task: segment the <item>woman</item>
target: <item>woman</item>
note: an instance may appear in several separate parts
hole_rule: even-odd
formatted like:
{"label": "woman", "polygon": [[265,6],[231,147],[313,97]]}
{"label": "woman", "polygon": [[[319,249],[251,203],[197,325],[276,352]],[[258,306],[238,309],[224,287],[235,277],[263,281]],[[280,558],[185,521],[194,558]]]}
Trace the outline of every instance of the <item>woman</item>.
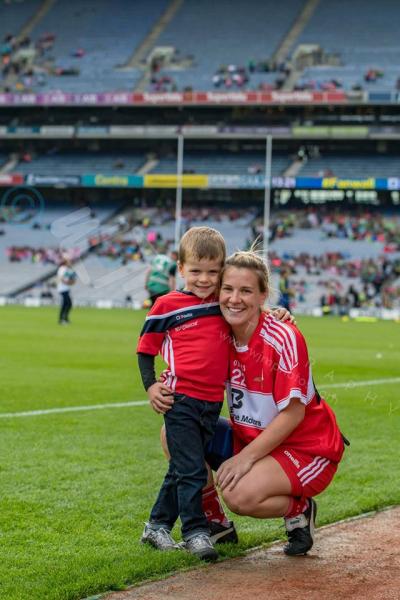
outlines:
{"label": "woman", "polygon": [[[230,376],[227,388],[231,423],[221,420],[210,453],[210,466],[217,467],[216,480],[226,504],[234,513],[259,518],[284,517],[289,541],[284,550],[287,555],[305,554],[313,545],[313,531],[316,513],[316,504],[312,497],[323,491],[333,478],[343,453],[343,439],[332,411],[315,389],[304,338],[293,324],[280,322],[262,310],[270,291],[270,277],[267,267],[257,253],[251,252],[236,252],[228,258],[222,276],[220,295],[221,312],[232,328],[233,344],[230,360]],[[233,431],[233,445],[225,444],[225,456],[217,456],[222,440],[231,436]]]}

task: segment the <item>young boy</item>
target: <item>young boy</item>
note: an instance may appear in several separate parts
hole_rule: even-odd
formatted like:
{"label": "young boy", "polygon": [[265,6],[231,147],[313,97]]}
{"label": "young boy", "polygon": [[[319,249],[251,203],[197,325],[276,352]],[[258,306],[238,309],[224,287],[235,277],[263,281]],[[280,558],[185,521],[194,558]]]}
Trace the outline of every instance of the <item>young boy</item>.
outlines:
{"label": "young boy", "polygon": [[[188,551],[204,560],[215,560],[218,556],[210,537],[210,531],[202,502],[202,491],[208,479],[204,456],[205,446],[212,439],[223,402],[229,352],[230,330],[221,315],[217,296],[220,273],[226,258],[225,241],[219,231],[206,227],[194,227],[185,233],[180,243],[178,266],[179,272],[185,283],[183,291],[173,291],[158,299],[148,314],[137,347],[141,376],[151,404],[155,411],[164,414],[167,441],[170,457],[169,468],[145,528],[141,541],[162,550],[178,548],[170,533],[179,515],[181,520],[183,540]],[[214,508],[217,498],[215,490],[208,490],[209,501],[214,502],[213,510],[219,510],[223,517],[222,533],[225,528],[236,536],[232,523],[228,522],[220,506]],[[168,366],[161,376],[161,381],[157,382],[154,367],[155,356],[160,352]]]}

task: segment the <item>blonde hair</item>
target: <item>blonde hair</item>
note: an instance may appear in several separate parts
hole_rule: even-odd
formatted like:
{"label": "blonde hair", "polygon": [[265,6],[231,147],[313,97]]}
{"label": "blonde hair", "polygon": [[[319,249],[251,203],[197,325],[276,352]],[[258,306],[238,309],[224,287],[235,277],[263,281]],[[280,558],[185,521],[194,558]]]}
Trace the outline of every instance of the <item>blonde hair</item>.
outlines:
{"label": "blonde hair", "polygon": [[215,229],[208,227],[192,227],[183,236],[180,242],[178,254],[178,259],[181,265],[191,258],[198,260],[204,259],[217,260],[221,260],[221,266],[224,264],[226,256],[226,248],[224,239],[220,232]]}
{"label": "blonde hair", "polygon": [[251,270],[256,274],[260,293],[266,293],[269,297],[272,291],[271,282],[271,277],[269,267],[264,261],[253,245],[249,251],[238,251],[227,258],[226,262],[221,274],[221,282],[223,282],[224,273],[228,267],[233,267],[247,269]]}

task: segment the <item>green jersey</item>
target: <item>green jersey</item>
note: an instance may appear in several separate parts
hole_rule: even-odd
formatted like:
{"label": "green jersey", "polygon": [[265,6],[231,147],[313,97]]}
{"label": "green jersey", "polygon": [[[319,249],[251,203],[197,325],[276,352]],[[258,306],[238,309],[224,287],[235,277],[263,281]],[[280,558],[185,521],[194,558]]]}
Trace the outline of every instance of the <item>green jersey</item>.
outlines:
{"label": "green jersey", "polygon": [[168,256],[161,254],[155,256],[151,264],[151,269],[146,286],[151,295],[167,293],[170,289],[169,284],[169,279],[171,275],[171,271],[174,265],[173,261]]}

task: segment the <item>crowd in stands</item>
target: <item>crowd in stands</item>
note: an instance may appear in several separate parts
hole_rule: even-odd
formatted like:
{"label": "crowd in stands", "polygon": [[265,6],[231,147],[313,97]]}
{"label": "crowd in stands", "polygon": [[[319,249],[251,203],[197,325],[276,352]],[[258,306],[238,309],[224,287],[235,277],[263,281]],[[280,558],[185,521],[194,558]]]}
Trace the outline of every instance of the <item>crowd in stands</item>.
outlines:
{"label": "crowd in stands", "polygon": [[275,65],[268,59],[258,61],[251,59],[246,66],[237,65],[235,64],[221,65],[215,72],[212,78],[212,82],[215,88],[219,88],[230,89],[235,87],[244,89],[252,85],[252,74],[269,73],[273,73],[276,77],[273,82],[261,82],[256,86],[259,91],[269,91],[281,88],[290,70],[287,64]]}
{"label": "crowd in stands", "polygon": [[[272,272],[287,272],[291,283],[291,294],[295,302],[305,302],[309,284],[309,276],[315,276],[319,277],[317,285],[324,291],[320,298],[321,307],[328,307],[328,311],[337,314],[347,314],[351,308],[381,307],[386,308],[392,308],[400,299],[400,288],[396,281],[400,276],[400,258],[390,260],[384,256],[377,259],[349,259],[339,252],[327,253],[317,256],[305,252],[295,255],[285,254],[283,257],[274,252],[269,255]],[[349,279],[355,280],[352,284],[343,283]]]}
{"label": "crowd in stands", "polygon": [[[1,73],[4,91],[11,91],[11,82],[15,91],[20,92],[30,91],[35,88],[46,86],[48,76],[79,76],[81,69],[74,63],[67,67],[55,64],[51,52],[56,40],[56,34],[49,32],[41,35],[36,41],[32,41],[30,37],[26,36],[21,38],[13,34],[9,34],[4,38],[0,47]],[[79,47],[71,49],[71,58],[79,59],[85,56],[85,50]]]}
{"label": "crowd in stands", "polygon": [[67,251],[60,248],[48,248],[40,247],[36,248],[29,246],[11,246],[6,249],[6,255],[10,263],[11,262],[27,262],[45,265],[58,265],[66,255],[66,253],[71,260],[75,260],[80,257],[81,251],[78,249],[70,249]]}
{"label": "crowd in stands", "polygon": [[[275,213],[271,218],[270,233],[270,242],[280,238],[291,236],[294,228],[319,230],[324,238],[350,239],[348,240],[379,242],[384,244],[384,251],[388,253],[400,251],[400,218],[386,215],[380,212],[360,211],[327,211],[322,208],[295,211],[283,211]],[[252,223],[252,234],[254,239],[262,235],[262,223],[260,217]]]}

